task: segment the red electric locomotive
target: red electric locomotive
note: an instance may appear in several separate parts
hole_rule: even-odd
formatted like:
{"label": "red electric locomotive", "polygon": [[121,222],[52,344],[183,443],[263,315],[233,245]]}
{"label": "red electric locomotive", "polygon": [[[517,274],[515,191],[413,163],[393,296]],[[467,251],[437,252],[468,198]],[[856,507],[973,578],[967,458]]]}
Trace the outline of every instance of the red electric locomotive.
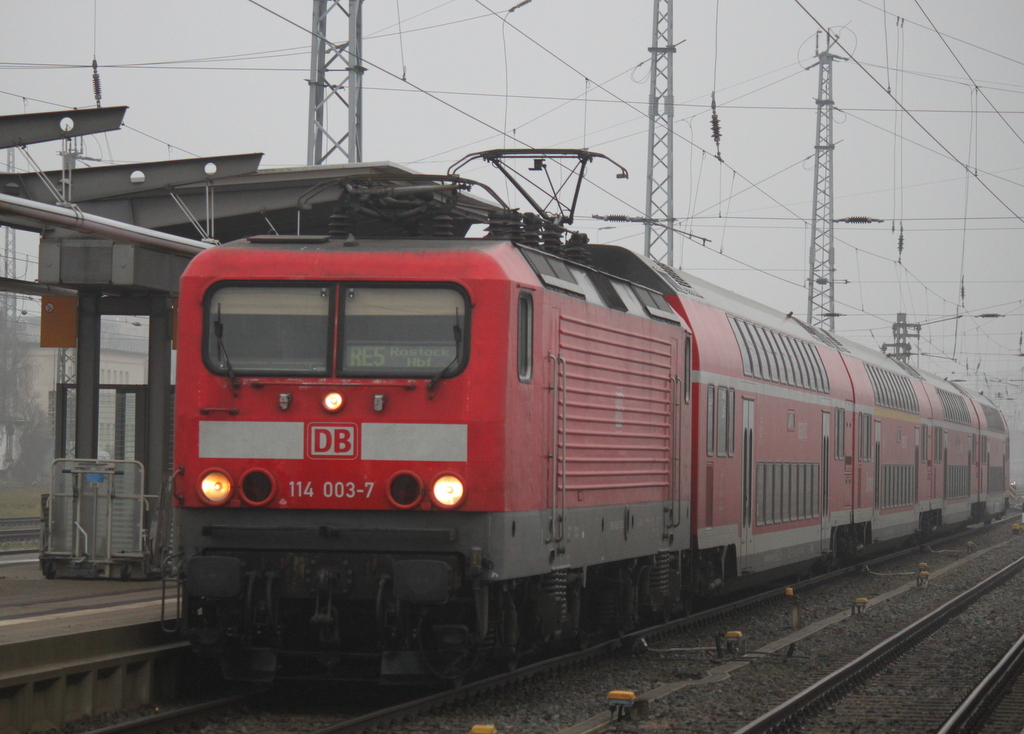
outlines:
{"label": "red electric locomotive", "polygon": [[[1001,414],[983,398],[619,247],[592,245],[561,227],[573,217],[528,216],[466,198],[466,181],[450,176],[435,180],[342,182],[329,236],[259,236],[209,250],[193,260],[181,280],[174,489],[179,518],[185,628],[197,649],[221,657],[228,677],[263,680],[281,676],[398,680],[459,677],[481,662],[514,663],[522,654],[557,641],[577,644],[591,635],[626,630],[645,617],[667,615],[716,590],[850,555],[880,543],[901,542],[968,519],[987,519],[1004,509],[1008,446]],[[489,231],[481,240],[464,238],[467,222],[487,218]]]}
{"label": "red electric locomotive", "polygon": [[[231,677],[315,676],[404,678],[461,675],[478,657],[508,661],[553,639],[573,640],[595,630],[628,628],[643,612],[665,613],[680,593],[680,552],[689,545],[687,375],[688,330],[659,291],[568,258],[553,225],[529,231],[527,236],[545,236],[550,249],[517,245],[508,238],[364,238],[357,226],[334,237],[259,237],[209,250],[193,260],[181,281],[175,444],[187,630],[198,647],[221,656]],[[359,203],[410,196],[373,182],[356,193]],[[448,198],[448,184],[421,185],[429,201]],[[492,216],[491,231],[524,226]]]}

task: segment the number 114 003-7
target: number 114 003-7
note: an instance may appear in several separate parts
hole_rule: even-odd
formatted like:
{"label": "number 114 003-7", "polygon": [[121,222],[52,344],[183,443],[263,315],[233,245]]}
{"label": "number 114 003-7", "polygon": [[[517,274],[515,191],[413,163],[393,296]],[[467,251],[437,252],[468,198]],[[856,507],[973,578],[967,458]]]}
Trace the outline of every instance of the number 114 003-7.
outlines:
{"label": "number 114 003-7", "polygon": [[[350,498],[361,497],[369,499],[374,487],[374,482],[364,482],[359,486],[354,482],[347,482],[339,481],[335,482],[325,481],[321,487],[322,496],[326,498]],[[288,481],[290,497],[312,497],[316,495],[311,481]]]}

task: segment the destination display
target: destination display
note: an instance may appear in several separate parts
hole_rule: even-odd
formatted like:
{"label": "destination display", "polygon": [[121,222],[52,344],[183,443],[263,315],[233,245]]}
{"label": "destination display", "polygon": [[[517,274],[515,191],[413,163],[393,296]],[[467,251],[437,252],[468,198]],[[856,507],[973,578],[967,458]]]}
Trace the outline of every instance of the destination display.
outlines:
{"label": "destination display", "polygon": [[384,342],[380,343],[347,343],[344,348],[344,372],[357,372],[368,370],[405,373],[422,371],[431,374],[445,368],[456,359],[457,351],[455,344],[427,344],[405,345]]}

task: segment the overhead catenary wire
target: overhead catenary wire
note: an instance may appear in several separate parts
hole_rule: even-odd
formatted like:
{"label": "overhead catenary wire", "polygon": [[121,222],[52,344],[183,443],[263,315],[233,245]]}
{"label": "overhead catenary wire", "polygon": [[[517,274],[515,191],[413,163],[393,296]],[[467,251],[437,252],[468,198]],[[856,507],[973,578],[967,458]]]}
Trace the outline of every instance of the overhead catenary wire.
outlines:
{"label": "overhead catenary wire", "polygon": [[[890,92],[886,91],[884,85],[854,56],[843,45],[841,41],[837,39],[835,43],[866,76],[899,105],[900,109],[912,120],[925,135],[939,146],[946,154],[952,160],[969,172],[971,168],[966,164],[932,133],[930,129],[926,126],[897,99]],[[1024,217],[1012,207],[979,177],[975,174],[976,178],[989,195],[1017,219],[1024,223]],[[797,6],[801,8],[816,25],[827,32],[827,28],[808,10],[801,0],[793,0]]]}
{"label": "overhead catenary wire", "polygon": [[[714,208],[718,209],[720,214],[723,207],[730,212],[729,217],[731,226],[739,223],[740,218],[737,213],[737,209],[744,208],[739,206],[741,200],[738,198],[740,190],[750,190],[750,187],[745,185],[741,176],[735,175],[733,179],[735,185],[732,192],[734,196],[725,196],[726,192],[724,190],[715,203]],[[602,95],[598,94],[590,94],[586,99],[587,104],[594,105],[604,104],[607,101],[600,99]],[[601,134],[591,129],[587,129],[587,135],[595,138]],[[802,221],[802,217],[795,216],[791,219],[794,223],[798,223]],[[459,94],[456,92],[448,93],[432,90],[436,94],[440,95],[453,94]],[[727,104],[723,102],[718,108],[723,110],[728,108]],[[521,124],[517,129],[521,132],[524,128]],[[707,108],[705,104],[703,108],[705,115]],[[539,3],[530,7],[540,7]],[[408,26],[407,22],[404,30],[408,31]],[[479,19],[487,16],[479,15]],[[707,182],[705,178],[705,188],[710,188],[706,186]],[[403,18],[403,21],[408,21],[408,18]],[[694,106],[699,110],[701,106]],[[717,90],[721,96],[721,90]],[[610,103],[616,103],[613,99]],[[596,116],[590,121],[593,122]],[[930,281],[926,277],[925,281]],[[759,176],[753,178],[759,178]]]}
{"label": "overhead catenary wire", "polygon": [[971,82],[973,87],[997,114],[1018,141],[1024,144],[1024,139],[1010,123],[995,104],[992,102],[975,81],[973,77],[950,46],[945,37],[945,35],[938,30],[928,14],[922,6],[919,0],[914,0],[916,6],[928,22],[931,28],[943,43],[960,68]]}

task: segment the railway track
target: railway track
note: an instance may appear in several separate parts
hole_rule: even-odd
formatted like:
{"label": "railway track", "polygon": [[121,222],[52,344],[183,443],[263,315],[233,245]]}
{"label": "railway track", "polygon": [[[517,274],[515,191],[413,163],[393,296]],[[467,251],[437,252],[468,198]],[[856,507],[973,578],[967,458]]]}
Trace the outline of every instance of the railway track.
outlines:
{"label": "railway track", "polygon": [[[862,720],[895,724],[908,731],[935,731],[947,718],[949,711],[940,701],[960,700],[964,684],[962,671],[949,671],[946,667],[951,645],[961,642],[970,645],[973,641],[970,635],[939,636],[938,632],[967,609],[977,603],[1024,569],[1024,558],[1020,558],[876,645],[865,653],[821,679],[767,713],[738,730],[734,734],[764,734],[797,730],[807,732],[830,731],[838,719],[859,725]],[[919,697],[904,695],[907,690],[929,692]],[[897,682],[904,698],[896,699]],[[948,732],[963,730],[951,727]]]}
{"label": "railway track", "polygon": [[0,543],[39,541],[41,534],[40,521],[38,517],[17,517],[15,518],[0,518]]}
{"label": "railway track", "polygon": [[936,734],[966,734],[976,732],[987,734],[1019,734],[1024,728],[1024,636],[1022,636],[999,661],[946,721]]}
{"label": "railway track", "polygon": [[[786,595],[785,588],[778,588],[637,631],[619,638],[601,642],[585,649],[527,665],[511,671],[364,713],[350,715],[344,720],[316,730],[313,734],[352,734],[395,727],[418,716],[513,687],[532,679],[556,678],[560,674],[621,651],[673,636],[683,631],[712,626],[719,620],[737,612],[754,608],[773,602]],[[235,696],[219,702],[212,702],[194,710],[182,709],[180,715],[170,712],[162,712],[160,721],[144,719],[94,731],[89,734],[136,734],[161,728],[168,730],[168,721],[187,730],[189,721],[199,719],[208,720],[225,714],[240,703]],[[790,585],[798,594],[859,572],[860,566],[839,570]],[[873,559],[873,565],[896,560],[919,551],[916,547]],[[583,722],[578,731],[595,731],[594,722]],[[602,724],[607,721],[607,713],[599,717]],[[978,531],[967,531],[963,538]],[[338,711],[338,717],[346,715]]]}

